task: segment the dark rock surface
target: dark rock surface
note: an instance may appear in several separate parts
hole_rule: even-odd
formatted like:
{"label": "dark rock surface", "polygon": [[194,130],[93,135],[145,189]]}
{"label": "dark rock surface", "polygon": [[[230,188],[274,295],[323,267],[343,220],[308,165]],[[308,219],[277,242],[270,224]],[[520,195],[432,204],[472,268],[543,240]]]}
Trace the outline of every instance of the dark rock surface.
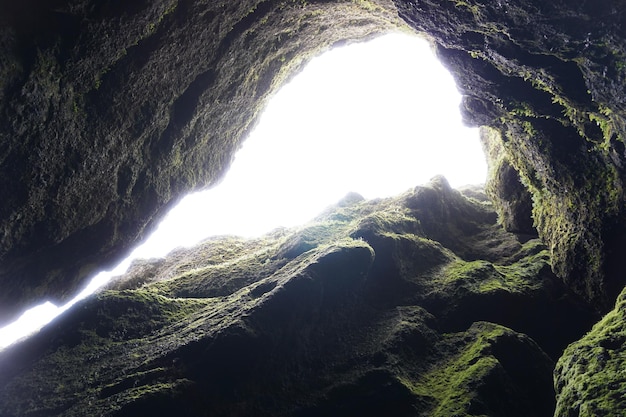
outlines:
{"label": "dark rock surface", "polygon": [[335,43],[362,38],[400,25],[395,12],[387,2],[322,2],[316,5],[298,1],[203,1],[175,0],[141,1],[33,0],[21,2],[2,1],[0,16],[0,250],[0,325],[26,304],[34,303],[47,296],[61,301],[71,295],[89,274],[120,261],[177,199],[191,191],[216,183],[229,165],[234,152],[254,122],[269,93],[311,56]]}
{"label": "dark rock surface", "polygon": [[287,416],[391,415],[396,416],[551,416],[554,410],[553,364],[567,344],[583,335],[597,317],[550,271],[548,251],[537,239],[523,240],[501,228],[490,204],[467,198],[449,187],[444,178],[391,199],[368,201],[351,198],[330,209],[308,224],[292,230],[278,230],[254,241],[230,237],[212,238],[192,249],[181,249],[162,260],[139,262],[96,297],[82,303],[33,338],[0,356],[0,416],[65,415],[134,416],[138,415]]}
{"label": "dark rock surface", "polygon": [[626,5],[623,1],[459,0],[288,0],[278,1],[138,0],[0,0],[0,325],[43,298],[68,299],[89,274],[119,261],[182,194],[217,183],[269,95],[315,53],[336,43],[365,38],[405,24],[429,37],[442,61],[451,70],[464,97],[463,112],[468,125],[482,126],[491,175],[486,189],[493,204],[466,200],[440,180],[393,200],[366,203],[351,199],[300,231],[281,231],[257,241],[218,239],[160,262],[137,265],[126,281],[86,302],[28,342],[0,355],[0,414],[8,416],[181,414],[185,415],[319,415],[550,415],[555,402],[549,375],[556,359],[557,416],[622,415],[621,337],[623,299],[590,334],[561,353],[566,345],[582,335],[594,319],[586,305],[598,312],[610,311],[624,286],[626,121]]}
{"label": "dark rock surface", "polygon": [[[488,136],[503,148],[510,166],[517,170],[524,185],[532,194],[534,222],[541,237],[550,249],[553,269],[573,289],[596,303],[601,310],[608,310],[624,285],[621,256],[614,248],[624,243],[625,221],[624,206],[625,152],[624,139],[626,91],[626,48],[623,23],[626,15],[626,7],[623,2],[605,1],[595,2],[561,1],[549,2],[524,0],[510,1],[397,1],[400,14],[415,29],[428,33],[436,39],[438,54],[454,75],[465,96],[463,110],[468,123],[493,127],[501,134]],[[502,200],[515,199],[509,204],[525,206],[523,202],[515,200],[518,195],[504,184],[493,188],[503,190]],[[492,181],[509,181],[509,176],[496,175]]]}
{"label": "dark rock surface", "polygon": [[486,191],[490,198],[495,204],[502,225],[508,232],[536,235],[532,215],[533,205],[532,196],[522,181],[518,172],[509,160],[500,140],[499,133],[493,129],[481,128],[481,138],[489,163],[489,181]]}
{"label": "dark rock surface", "polygon": [[0,196],[0,323],[8,320],[20,308],[45,296],[65,300],[89,274],[119,260],[172,204],[186,192],[216,183],[269,95],[313,53],[339,41],[362,38],[400,25],[396,13],[418,32],[428,34],[465,95],[464,108],[467,123],[495,128],[489,139],[502,149],[506,166],[494,167],[491,190],[507,228],[529,231],[528,210],[532,195],[534,225],[551,252],[553,270],[572,288],[595,303],[600,311],[608,310],[625,283],[620,273],[621,257],[615,247],[624,244],[624,118],[626,59],[623,24],[626,8],[621,1],[573,2],[445,0],[394,1],[240,1],[168,0],[128,4],[109,0],[31,0],[22,2],[3,2],[0,17]]}

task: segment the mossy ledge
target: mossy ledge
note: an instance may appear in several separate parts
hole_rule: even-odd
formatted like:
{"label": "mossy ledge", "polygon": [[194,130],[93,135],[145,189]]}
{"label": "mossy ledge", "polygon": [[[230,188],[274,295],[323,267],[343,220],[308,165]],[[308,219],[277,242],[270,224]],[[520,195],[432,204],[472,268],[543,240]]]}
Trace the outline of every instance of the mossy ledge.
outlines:
{"label": "mossy ledge", "polygon": [[395,198],[368,201],[352,196],[302,227],[277,230],[258,239],[248,240],[228,236],[212,238],[191,249],[179,249],[164,259],[136,262],[128,272],[95,297],[80,304],[31,339],[0,355],[0,414],[7,417],[46,415],[81,416],[87,415],[126,416],[165,412],[185,416],[316,416],[320,415],[551,416],[554,409],[552,378],[554,363],[568,343],[578,339],[598,319],[592,308],[565,287],[549,268],[549,253],[541,241],[503,231],[490,203],[463,196],[439,176],[426,186],[417,187]]}
{"label": "mossy ledge", "polygon": [[464,96],[463,110],[468,124],[490,127],[484,136],[491,169],[489,189],[492,199],[498,204],[503,224],[511,229],[528,230],[531,207],[534,226],[550,250],[553,270],[574,290],[592,301],[605,313],[610,308],[624,285],[621,254],[617,248],[624,246],[625,218],[624,208],[625,112],[626,46],[622,22],[626,12],[624,4],[606,0],[586,5],[575,2],[449,0],[445,1],[420,0],[416,1],[396,1],[401,16],[413,27],[432,36],[436,41],[438,54],[454,75]]}

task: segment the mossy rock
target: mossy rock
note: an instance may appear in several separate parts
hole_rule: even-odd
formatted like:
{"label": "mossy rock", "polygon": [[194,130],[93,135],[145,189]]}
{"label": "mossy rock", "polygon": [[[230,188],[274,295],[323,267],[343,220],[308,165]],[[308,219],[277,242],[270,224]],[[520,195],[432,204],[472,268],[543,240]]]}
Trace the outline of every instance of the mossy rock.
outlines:
{"label": "mossy rock", "polygon": [[428,415],[435,417],[454,416],[551,416],[554,406],[551,375],[553,363],[529,337],[514,332],[507,328],[485,322],[475,322],[465,333],[446,335],[440,343],[439,350],[447,357],[441,362],[436,362],[430,371],[418,379],[413,389],[436,400],[433,409]]}
{"label": "mossy rock", "polygon": [[624,372],[626,365],[626,290],[618,298],[615,308],[594,326],[592,330],[581,339],[573,343],[567,348],[558,362],[555,372],[555,385],[557,393],[557,408],[554,416],[565,417],[620,416],[626,407],[626,376]]}
{"label": "mossy rock", "polygon": [[270,415],[274,416],[353,415],[374,416],[390,410],[397,415],[517,416],[550,416],[554,401],[551,385],[552,359],[558,357],[564,347],[587,330],[595,316],[550,270],[548,250],[537,239],[525,240],[500,228],[490,204],[462,196],[439,178],[429,185],[414,188],[395,198],[366,201],[358,198],[347,199],[304,226],[275,231],[255,240],[216,236],[192,248],[175,250],[165,259],[138,262],[108,289],[75,306],[33,338],[0,354],[0,412],[3,416],[82,415],[125,416],[174,410],[188,416]]}

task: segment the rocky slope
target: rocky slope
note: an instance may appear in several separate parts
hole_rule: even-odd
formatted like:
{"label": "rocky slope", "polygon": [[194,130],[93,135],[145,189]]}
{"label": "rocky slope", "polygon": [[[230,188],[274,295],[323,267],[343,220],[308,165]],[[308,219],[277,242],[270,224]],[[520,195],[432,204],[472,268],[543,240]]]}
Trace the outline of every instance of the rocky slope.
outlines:
{"label": "rocky slope", "polygon": [[623,24],[625,5],[609,0],[598,2],[515,0],[499,1],[418,0],[254,1],[165,0],[128,4],[109,0],[3,1],[0,17],[0,201],[0,284],[0,323],[8,321],[20,309],[44,296],[65,300],[90,273],[118,261],[172,204],[186,192],[213,184],[220,178],[269,95],[312,54],[338,42],[360,39],[403,25],[398,15],[414,30],[429,37],[445,65],[452,71],[465,98],[463,107],[468,124],[493,128],[488,137],[494,173],[490,193],[510,230],[530,231],[530,205],[538,231],[551,251],[553,270],[572,288],[607,312],[623,286],[620,254],[614,248],[624,244],[624,118],[626,59]]}
{"label": "rocky slope", "polygon": [[180,249],[163,260],[142,261],[91,300],[83,302],[31,340],[5,353],[0,362],[0,415],[7,416],[65,415],[137,416],[150,414],[196,416],[286,415],[503,416],[551,416],[555,408],[551,377],[555,361],[568,343],[580,337],[597,316],[550,271],[548,251],[535,237],[504,232],[490,203],[465,197],[449,187],[444,178],[435,178],[432,183],[391,199],[368,201],[352,194],[305,226],[290,230],[278,230],[254,241],[230,237],[215,237],[192,249]]}
{"label": "rocky slope", "polygon": [[342,2],[305,5],[302,1],[208,0],[167,0],[134,2],[75,0],[34,0],[22,2],[3,2],[0,11],[0,253],[0,324],[7,322],[21,308],[47,297],[57,300],[68,299],[91,273],[120,261],[174,202],[192,190],[215,184],[222,176],[269,94],[312,55],[335,43],[363,38],[401,25],[390,2]]}
{"label": "rocky slope", "polygon": [[[440,181],[396,199],[380,202],[348,201],[300,231],[281,231],[257,241],[219,239],[165,261],[138,265],[128,280],[86,302],[31,341],[1,355],[0,408],[2,415],[137,415],[156,410],[185,415],[311,415],[349,413],[411,415],[550,415],[555,404],[557,416],[622,415],[620,359],[623,354],[623,249],[626,245],[625,180],[626,138],[626,5],[623,1],[459,0],[163,0],[126,2],[111,0],[7,0],[0,3],[0,325],[43,298],[67,299],[90,273],[118,261],[182,194],[217,182],[270,94],[317,51],[402,26],[427,36],[444,64],[452,71],[464,96],[463,113],[468,124],[481,127],[491,169],[487,191],[493,206],[463,199]],[[576,343],[596,317],[589,310],[609,314]],[[549,381],[553,362],[557,361],[554,394]]]}
{"label": "rocky slope", "polygon": [[[437,38],[439,56],[450,68],[465,94],[464,110],[468,123],[490,126],[496,129],[487,136],[492,147],[501,150],[490,158],[495,165],[505,164],[516,170],[527,191],[532,195],[534,221],[541,236],[551,250],[553,269],[576,291],[593,301],[603,310],[608,310],[624,285],[621,269],[621,256],[614,248],[624,246],[624,139],[626,91],[623,84],[626,74],[626,49],[623,24],[626,8],[622,2],[604,1],[591,3],[570,1],[545,2],[537,1],[397,1],[401,15],[412,26]],[[511,206],[527,212],[526,197],[512,190],[510,175],[493,177],[492,191],[496,198],[506,202],[500,210],[505,215]],[[505,169],[494,166],[495,173]]]}

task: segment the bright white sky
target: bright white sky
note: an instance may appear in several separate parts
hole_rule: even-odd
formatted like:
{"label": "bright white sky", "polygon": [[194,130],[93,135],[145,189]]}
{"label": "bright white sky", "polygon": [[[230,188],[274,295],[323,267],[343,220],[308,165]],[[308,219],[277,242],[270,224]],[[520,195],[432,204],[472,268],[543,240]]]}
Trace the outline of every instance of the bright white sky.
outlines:
{"label": "bright white sky", "polygon": [[313,60],[272,98],[255,129],[245,142],[224,180],[214,189],[189,195],[171,211],[152,236],[115,270],[101,273],[71,304],[58,308],[49,302],[26,313],[19,321],[0,330],[0,349],[44,325],[54,316],[94,291],[111,277],[123,273],[134,258],[162,257],[176,247],[191,245],[211,235],[234,234],[251,237],[260,235],[280,226],[288,227],[304,223],[352,190],[368,198],[391,196],[428,181],[437,174],[443,174],[453,187],[484,182],[487,169],[477,130],[463,127],[458,107],[461,99],[451,76],[435,58],[426,40],[406,34],[389,34],[370,41],[334,49]]}

